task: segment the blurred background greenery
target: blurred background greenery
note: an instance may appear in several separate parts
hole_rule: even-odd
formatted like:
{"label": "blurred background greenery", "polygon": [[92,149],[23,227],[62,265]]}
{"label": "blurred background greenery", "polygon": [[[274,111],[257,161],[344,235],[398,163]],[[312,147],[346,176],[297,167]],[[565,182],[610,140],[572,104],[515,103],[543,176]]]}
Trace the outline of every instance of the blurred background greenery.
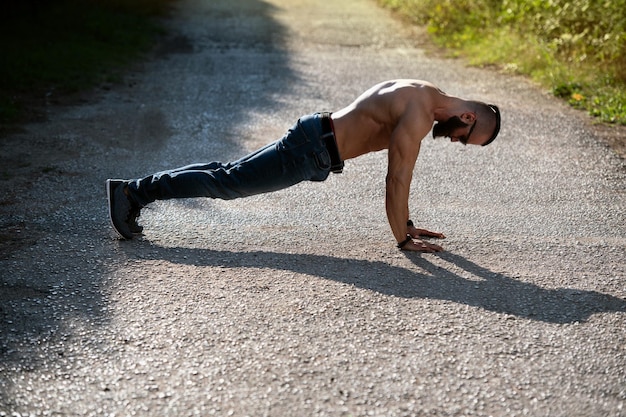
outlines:
{"label": "blurred background greenery", "polygon": [[377,0],[380,4],[398,12],[415,24],[425,26],[435,43],[444,48],[452,55],[462,57],[472,64],[480,66],[494,65],[505,71],[528,76],[577,108],[584,109],[604,122],[626,124],[626,0]]}
{"label": "blurred background greenery", "polygon": [[[472,65],[495,66],[504,71],[527,75],[575,107],[584,109],[604,122],[626,125],[626,0],[376,0],[382,5],[396,11],[415,24],[426,27],[435,43],[452,56],[463,57]],[[163,31],[159,17],[166,15],[173,0],[22,0],[4,3],[0,19],[0,124],[13,123],[28,119],[34,106],[39,101],[85,89],[102,82],[120,81],[124,67],[147,51]]]}
{"label": "blurred background greenery", "polygon": [[43,100],[73,93],[102,82],[114,82],[119,80],[122,69],[143,53],[148,51],[154,40],[162,31],[158,17],[165,15],[172,0],[22,0],[3,3],[0,18],[0,123],[14,123],[32,118],[33,109]]}

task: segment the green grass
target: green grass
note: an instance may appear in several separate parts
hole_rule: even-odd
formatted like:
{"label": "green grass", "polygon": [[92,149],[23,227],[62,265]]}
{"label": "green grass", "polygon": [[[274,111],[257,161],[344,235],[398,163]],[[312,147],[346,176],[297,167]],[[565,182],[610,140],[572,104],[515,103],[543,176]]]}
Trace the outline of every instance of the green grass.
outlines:
{"label": "green grass", "polygon": [[0,21],[0,123],[16,122],[28,112],[30,105],[51,95],[64,95],[83,90],[103,82],[114,82],[119,79],[121,70],[148,49],[162,30],[154,17],[166,13],[170,0],[49,0],[45,2],[12,2],[4,6]]}
{"label": "green grass", "polygon": [[626,125],[626,12],[626,0],[378,0],[381,4],[398,12],[414,23],[425,26],[436,44],[445,49],[452,56],[465,58],[473,66],[496,66],[504,71],[528,76],[576,108],[584,109],[604,122]]}

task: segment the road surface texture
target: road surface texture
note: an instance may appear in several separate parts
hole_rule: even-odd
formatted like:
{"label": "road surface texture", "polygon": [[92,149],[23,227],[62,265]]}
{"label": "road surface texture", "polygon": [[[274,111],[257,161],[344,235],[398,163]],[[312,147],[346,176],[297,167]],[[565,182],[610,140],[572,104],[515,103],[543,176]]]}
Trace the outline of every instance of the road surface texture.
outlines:
{"label": "road surface texture", "polygon": [[[461,62],[427,55],[410,29],[368,0],[340,0],[331,3],[308,0],[182,0],[170,22],[171,32],[153,58],[131,71],[124,85],[101,90],[80,105],[48,107],[47,121],[28,125],[3,143],[1,288],[0,293],[0,416],[626,416],[626,171],[623,160],[595,138],[584,114],[574,111],[522,79],[463,66]],[[339,108],[378,81],[407,77],[432,81],[451,94],[500,104],[504,124],[499,140],[485,149],[426,138],[413,176],[411,214],[417,225],[447,234],[444,254],[420,254],[398,252],[385,216],[386,151],[349,161],[343,174],[278,192],[237,201],[183,200],[156,203],[143,211],[144,238],[129,242],[117,240],[108,222],[104,184],[106,177],[135,177],[193,162],[235,158],[281,136],[303,114]]]}

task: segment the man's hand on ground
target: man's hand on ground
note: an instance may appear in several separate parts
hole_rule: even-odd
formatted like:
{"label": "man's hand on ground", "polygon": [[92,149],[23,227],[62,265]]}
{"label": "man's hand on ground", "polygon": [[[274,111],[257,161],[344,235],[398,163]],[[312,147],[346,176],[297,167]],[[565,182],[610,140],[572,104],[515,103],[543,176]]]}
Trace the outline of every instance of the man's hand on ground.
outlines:
{"label": "man's hand on ground", "polygon": [[415,228],[414,226],[409,226],[408,229],[408,234],[412,237],[416,239],[418,239],[421,237],[432,237],[441,239],[445,239],[445,235],[441,233],[428,231],[429,230]]}
{"label": "man's hand on ground", "polygon": [[422,241],[419,237],[430,237],[442,239],[445,239],[445,235],[441,233],[428,231],[429,230],[415,228],[414,226],[409,226],[408,231],[409,235],[414,239],[407,243],[402,249],[407,251],[430,252],[440,252],[444,250],[441,246]]}
{"label": "man's hand on ground", "polygon": [[441,246],[433,244],[417,239],[413,239],[413,240],[409,242],[402,247],[402,250],[408,251],[427,252],[440,252],[444,250]]}

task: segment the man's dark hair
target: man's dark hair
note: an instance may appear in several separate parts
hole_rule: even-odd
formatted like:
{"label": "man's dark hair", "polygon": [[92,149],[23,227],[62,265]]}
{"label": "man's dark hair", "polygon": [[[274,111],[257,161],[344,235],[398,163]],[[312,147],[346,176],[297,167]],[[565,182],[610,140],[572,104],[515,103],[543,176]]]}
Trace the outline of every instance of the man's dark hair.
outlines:
{"label": "man's dark hair", "polygon": [[487,105],[491,110],[494,114],[495,118],[495,128],[492,135],[489,140],[485,142],[482,146],[485,146],[489,144],[494,141],[498,134],[500,130],[501,124],[501,117],[499,109],[496,105],[491,104],[487,104]]}

